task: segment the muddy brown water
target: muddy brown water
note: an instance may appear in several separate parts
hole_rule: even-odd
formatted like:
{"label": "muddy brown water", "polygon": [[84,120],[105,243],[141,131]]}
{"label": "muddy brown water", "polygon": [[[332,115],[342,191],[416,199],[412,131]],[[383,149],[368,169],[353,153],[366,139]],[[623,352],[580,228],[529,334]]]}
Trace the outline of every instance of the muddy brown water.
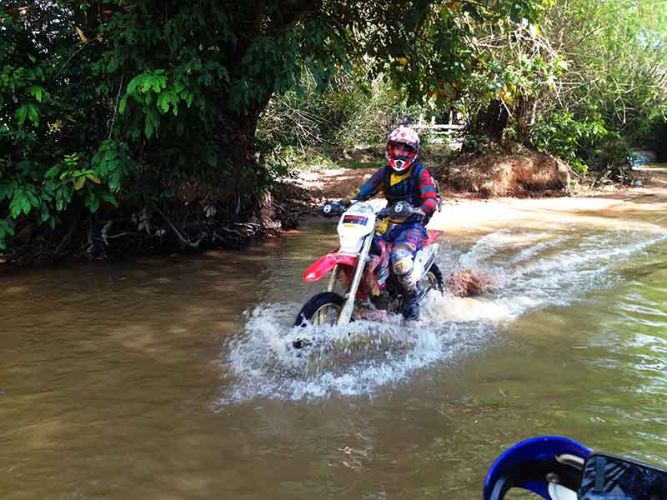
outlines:
{"label": "muddy brown water", "polygon": [[[437,262],[447,272],[472,265],[496,274],[503,283],[498,290],[480,298],[431,300],[419,328],[359,323],[349,332],[319,331],[328,348],[298,357],[286,347],[298,306],[316,289],[301,285],[300,274],[310,261],[335,246],[334,226],[322,222],[239,252],[213,252],[197,258],[173,257],[11,272],[3,276],[0,292],[0,499],[55,498],[479,498],[485,471],[501,450],[518,440],[538,434],[564,434],[595,447],[664,465],[667,461],[667,246],[664,203],[574,207],[532,201],[511,210],[525,210],[522,218],[448,229]],[[433,223],[447,225],[459,208],[452,205]],[[502,201],[492,212],[511,206]]]}

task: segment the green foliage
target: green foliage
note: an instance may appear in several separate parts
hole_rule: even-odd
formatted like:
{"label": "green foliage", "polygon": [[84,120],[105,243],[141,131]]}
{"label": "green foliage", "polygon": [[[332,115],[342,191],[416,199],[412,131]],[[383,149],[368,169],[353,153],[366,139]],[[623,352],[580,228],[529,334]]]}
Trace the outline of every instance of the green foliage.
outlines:
{"label": "green foliage", "polygon": [[650,138],[648,145],[654,149],[657,154],[658,161],[663,162],[667,162],[667,119],[655,119],[650,127],[650,131],[648,135]]}
{"label": "green foliage", "polygon": [[[574,0],[566,2],[557,1],[545,11],[537,24],[508,22],[509,35],[485,23],[479,34],[479,63],[471,75],[470,93],[461,97],[467,115],[485,118],[494,113],[482,113],[489,102],[496,99],[502,103],[509,117],[506,137],[524,143],[533,143],[541,149],[561,156],[572,163],[576,171],[585,172],[588,167],[623,165],[627,158],[630,144],[637,146],[649,146],[655,143],[656,132],[651,125],[664,119],[667,112],[667,65],[667,6],[662,2],[629,2],[625,0],[611,0],[607,2],[588,2],[584,0]],[[498,127],[505,127],[499,119]]]}
{"label": "green foliage", "polygon": [[[260,194],[287,167],[266,145],[266,139],[280,137],[279,133],[256,137],[257,121],[269,104],[284,108],[276,114],[289,118],[292,109],[303,111],[292,126],[283,127],[297,144],[305,132],[325,144],[377,141],[399,114],[413,106],[450,106],[473,86],[473,69],[491,64],[474,45],[484,26],[503,31],[511,23],[532,25],[543,13],[548,0],[510,0],[383,2],[248,0],[194,0],[190,2],[140,0],[36,1],[4,0],[0,12],[0,245],[6,245],[7,238],[27,225],[53,231],[76,213],[104,216],[117,208],[132,212],[170,200],[182,185],[198,184],[203,199],[216,196],[236,214],[253,214]],[[541,74],[534,60],[527,67],[505,77],[520,86],[523,73]]]}
{"label": "green foliage", "polygon": [[341,149],[367,144],[378,144],[384,141],[388,132],[399,123],[405,115],[418,114],[420,109],[417,105],[409,106],[385,79],[368,80],[366,72],[358,70],[346,76],[340,76],[331,81],[323,91],[319,91],[313,75],[305,75],[299,87],[271,100],[258,125],[258,137],[268,143],[304,150],[310,148],[334,147]]}
{"label": "green foliage", "polygon": [[587,174],[589,166],[586,162],[587,157],[592,157],[591,153],[596,151],[601,152],[600,148],[610,136],[610,132],[606,129],[600,117],[593,114],[581,120],[576,120],[570,113],[555,113],[536,124],[532,130],[532,141],[535,147],[540,151],[549,153],[559,157],[569,162],[576,172],[583,175]]}
{"label": "green foliage", "polygon": [[14,231],[12,221],[4,219],[0,220],[0,250],[5,250],[7,245],[6,240],[10,237],[14,235]]}
{"label": "green foliage", "polygon": [[[491,82],[482,99],[488,99],[506,85],[494,82],[501,77],[493,72],[507,72],[506,80],[519,79],[518,73],[499,61],[487,61],[482,51],[476,47],[476,37],[485,30],[507,31],[510,25],[536,22],[550,2],[539,0],[512,2],[484,0],[478,2],[414,3],[407,10],[404,4],[389,2],[382,6],[373,5],[360,16],[351,3],[339,13],[341,21],[347,24],[356,43],[347,53],[353,64],[346,75],[333,78],[323,87],[320,80],[309,78],[300,81],[300,86],[277,99],[273,99],[260,123],[260,137],[270,142],[293,145],[298,148],[334,144],[344,147],[382,142],[390,129],[398,124],[404,115],[417,116],[422,110],[431,113],[454,108],[465,111],[462,98],[480,90],[478,81]],[[537,60],[526,59],[523,64],[538,66]],[[332,2],[327,8],[334,10],[338,4]]]}
{"label": "green foliage", "polygon": [[[109,211],[123,202],[128,208],[159,203],[185,181],[198,178],[214,191],[222,184],[244,199],[243,206],[252,206],[254,193],[261,191],[278,171],[255,168],[252,146],[256,119],[270,96],[290,88],[304,67],[310,67],[315,75],[325,74],[323,59],[339,57],[331,27],[320,14],[301,22],[311,5],[297,2],[289,6],[276,2],[221,2],[206,0],[188,3],[166,1],[163,6],[146,0],[129,5],[121,0],[82,2],[23,2],[9,0],[0,7],[0,221],[0,244],[4,247],[16,224],[55,228],[75,211]],[[304,56],[304,43],[320,46],[317,55]]]}
{"label": "green foliage", "polygon": [[545,10],[552,2],[548,0],[527,0],[511,1],[481,0],[474,2],[451,1],[429,5],[422,9],[415,8],[406,15],[404,4],[390,4],[383,13],[388,25],[395,28],[384,32],[376,29],[370,33],[369,51],[380,63],[376,71],[386,73],[399,89],[405,93],[410,102],[431,103],[436,106],[446,106],[466,94],[468,88],[474,84],[475,73],[485,64],[484,53],[478,43],[478,36],[493,32],[507,32],[512,24],[537,22]]}
{"label": "green foliage", "polygon": [[[542,148],[562,155],[581,171],[586,170],[586,164],[624,162],[626,146],[612,146],[626,142],[639,146],[652,144],[655,133],[652,124],[663,119],[667,112],[667,4],[652,0],[644,2],[613,0],[602,2],[571,0],[542,3],[538,15],[528,19],[486,18],[473,28],[469,46],[474,62],[464,88],[458,87],[458,100],[465,115],[469,116],[473,134],[502,131],[507,127],[507,138],[528,144],[532,141]],[[610,136],[597,136],[594,123],[610,131]],[[600,148],[618,157],[602,159]],[[491,105],[499,102],[506,113],[499,113]],[[612,132],[620,135],[620,140],[614,140]],[[479,137],[471,137],[468,142],[474,142]]]}
{"label": "green foliage", "polygon": [[489,138],[483,134],[469,133],[465,135],[462,146],[462,149],[467,152],[482,152],[486,150],[491,144]]}
{"label": "green foliage", "polygon": [[546,17],[543,26],[554,50],[567,57],[567,63],[557,82],[557,92],[543,100],[544,116],[554,110],[564,110],[578,116],[586,113],[589,107],[595,107],[608,130],[617,132],[627,141],[639,146],[652,142],[651,124],[667,113],[667,19],[667,4],[656,0],[638,2],[623,0],[610,0],[603,2],[589,2],[585,0],[572,0],[568,2],[558,2]]}

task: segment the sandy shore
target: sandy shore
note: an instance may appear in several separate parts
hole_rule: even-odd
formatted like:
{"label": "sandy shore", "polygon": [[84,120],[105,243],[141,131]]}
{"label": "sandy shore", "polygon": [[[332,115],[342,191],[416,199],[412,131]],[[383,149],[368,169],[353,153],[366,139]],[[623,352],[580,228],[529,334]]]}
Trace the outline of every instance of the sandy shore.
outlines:
{"label": "sandy shore", "polygon": [[570,197],[527,199],[508,198],[487,200],[479,200],[453,199],[446,202],[441,212],[435,215],[430,223],[431,228],[452,233],[465,232],[485,232],[510,225],[534,228],[565,228],[573,223],[595,226],[612,230],[639,230],[661,232],[667,231],[667,166],[647,166],[640,172],[650,179],[641,187],[617,189],[608,192],[592,191],[585,191]]}

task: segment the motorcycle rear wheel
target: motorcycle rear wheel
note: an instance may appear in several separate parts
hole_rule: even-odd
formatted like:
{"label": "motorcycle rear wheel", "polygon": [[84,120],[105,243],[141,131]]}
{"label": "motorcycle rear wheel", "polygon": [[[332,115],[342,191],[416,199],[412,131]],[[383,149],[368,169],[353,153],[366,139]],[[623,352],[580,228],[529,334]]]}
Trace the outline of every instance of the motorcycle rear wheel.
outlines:
{"label": "motorcycle rear wheel", "polygon": [[308,326],[335,325],[337,322],[344,304],[344,298],[338,294],[331,292],[322,292],[314,296],[305,303],[297,316],[294,326],[299,326],[304,327]]}

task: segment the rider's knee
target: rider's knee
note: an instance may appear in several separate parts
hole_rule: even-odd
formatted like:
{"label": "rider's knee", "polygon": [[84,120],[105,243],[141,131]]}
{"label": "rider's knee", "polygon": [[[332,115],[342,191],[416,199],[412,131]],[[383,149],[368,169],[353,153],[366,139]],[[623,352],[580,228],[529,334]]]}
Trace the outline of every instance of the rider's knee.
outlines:
{"label": "rider's knee", "polygon": [[396,276],[400,276],[408,274],[412,271],[414,257],[412,252],[409,247],[402,245],[398,245],[392,250],[391,259],[392,270]]}

